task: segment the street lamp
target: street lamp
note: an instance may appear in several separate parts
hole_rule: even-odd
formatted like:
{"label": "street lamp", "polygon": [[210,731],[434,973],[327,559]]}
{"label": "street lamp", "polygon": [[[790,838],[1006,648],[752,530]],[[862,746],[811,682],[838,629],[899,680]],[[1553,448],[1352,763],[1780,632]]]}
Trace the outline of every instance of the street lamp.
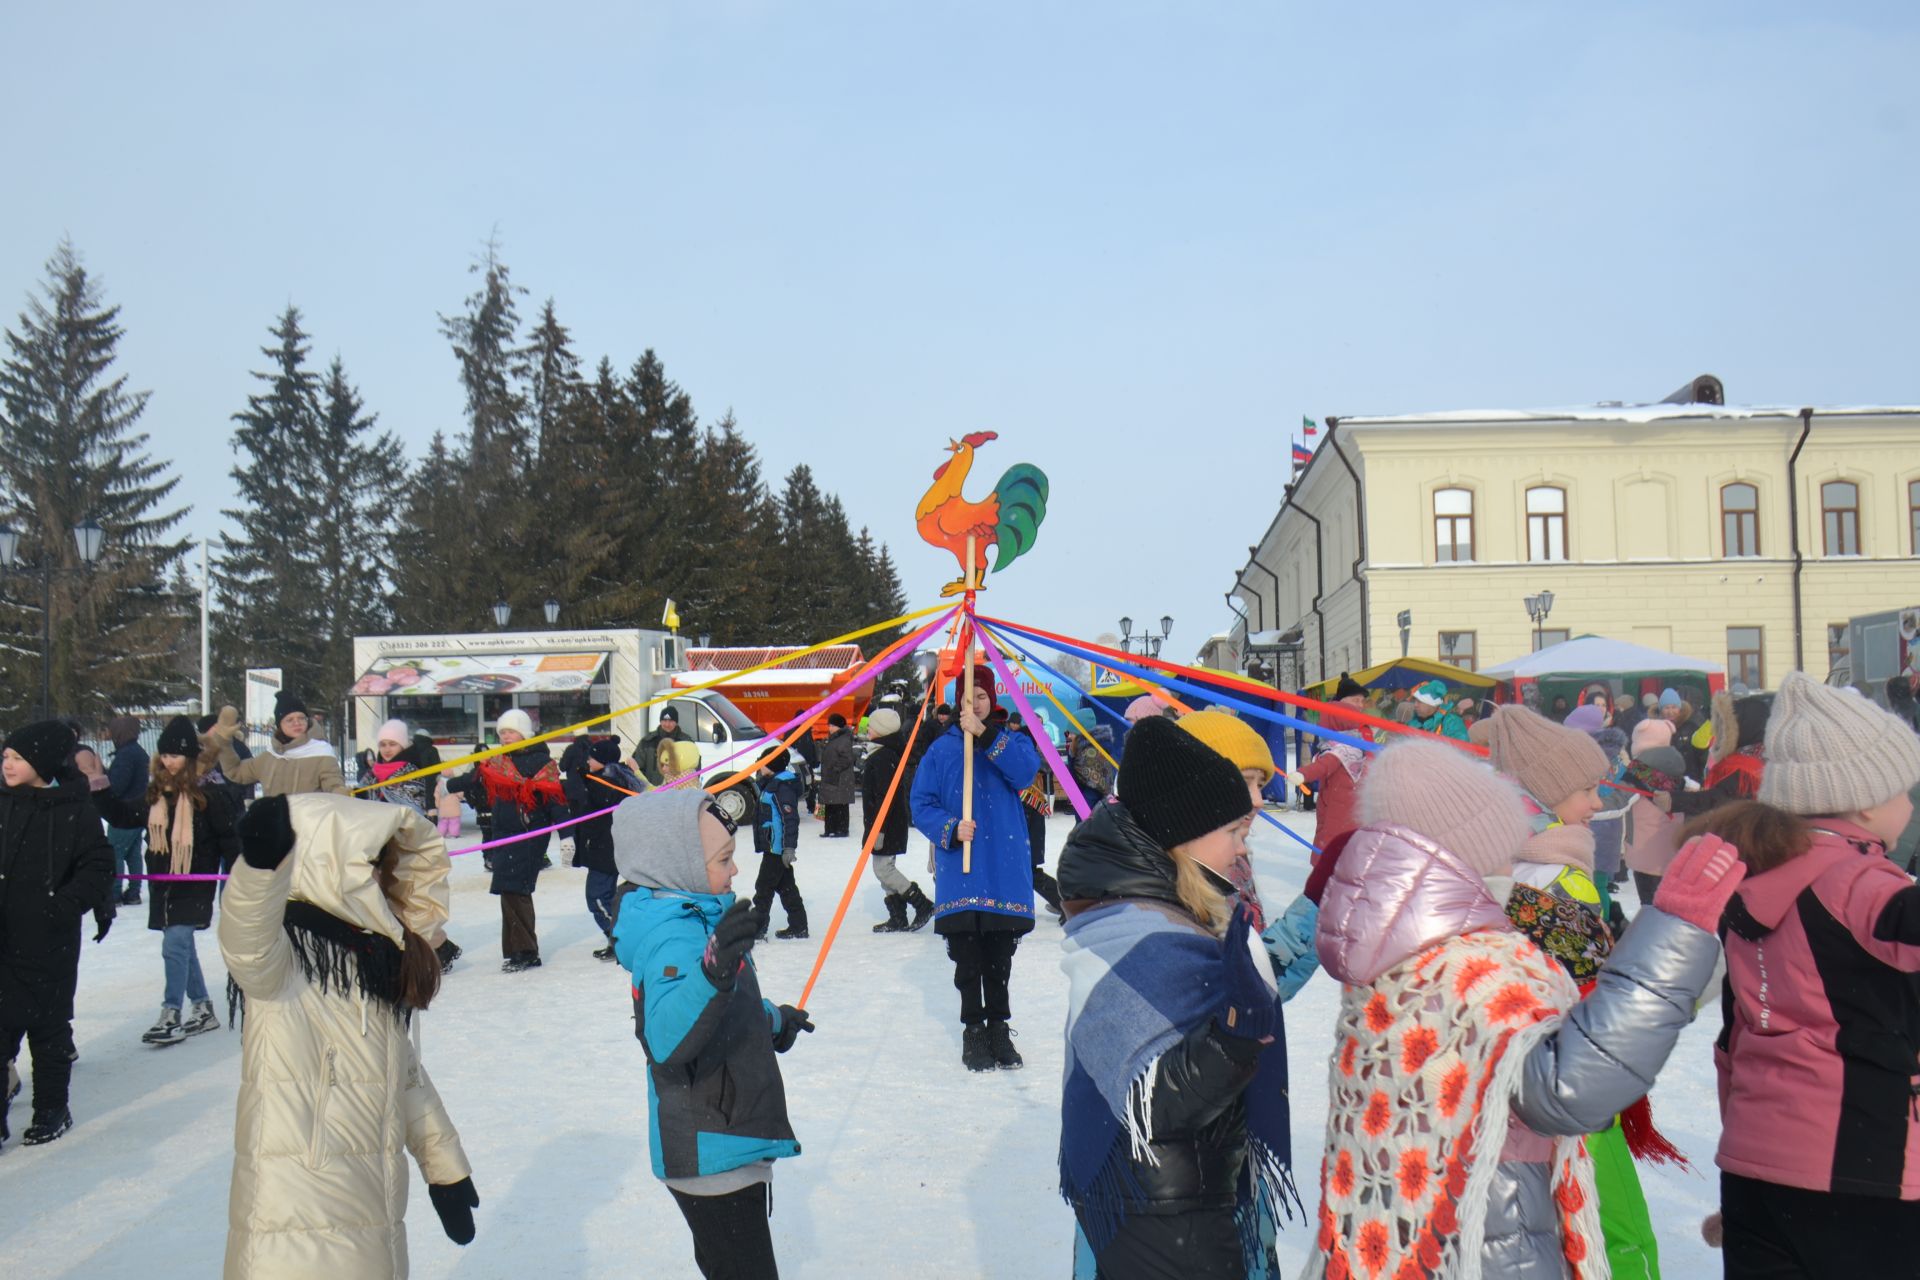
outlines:
{"label": "street lamp", "polygon": [[26,566],[19,563],[20,533],[9,525],[0,525],[0,571],[39,577],[43,588],[42,629],[42,684],[40,714],[42,719],[51,718],[51,586],[54,578],[62,574],[90,571],[102,554],[105,532],[90,515],[71,529],[81,564],[77,569],[62,568],[46,556],[38,566]]}
{"label": "street lamp", "polygon": [[549,626],[556,625],[561,611],[561,605],[557,598],[549,597],[545,602],[543,608],[546,621]]}
{"label": "street lamp", "polygon": [[492,607],[492,613],[497,626],[503,630],[509,625],[511,615],[511,605],[502,597]]}
{"label": "street lamp", "polygon": [[1123,616],[1119,621],[1124,650],[1131,652],[1131,639],[1133,620],[1129,617]]}
{"label": "street lamp", "polygon": [[1535,642],[1534,651],[1538,652],[1542,647],[1543,636],[1542,632],[1543,624],[1550,614],[1554,599],[1552,591],[1544,591],[1540,593],[1524,597],[1524,605],[1535,629]]}

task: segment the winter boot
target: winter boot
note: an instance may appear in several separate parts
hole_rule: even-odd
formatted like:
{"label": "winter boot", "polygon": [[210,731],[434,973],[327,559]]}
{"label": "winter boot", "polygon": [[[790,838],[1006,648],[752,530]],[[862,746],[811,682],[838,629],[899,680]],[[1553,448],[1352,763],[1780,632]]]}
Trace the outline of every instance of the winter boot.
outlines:
{"label": "winter boot", "polygon": [[119,904],[125,906],[136,906],[141,905],[142,901],[141,891],[137,882],[129,884],[120,896]]}
{"label": "winter boot", "polygon": [[989,1031],[985,1025],[967,1024],[963,1033],[962,1063],[970,1072],[982,1072],[995,1069],[996,1063],[989,1041]]}
{"label": "winter boot", "polygon": [[1023,1058],[1013,1046],[1011,1029],[1005,1021],[992,1021],[987,1028],[988,1047],[995,1065],[1002,1069],[1016,1069],[1023,1066]]}
{"label": "winter boot", "polygon": [[790,917],[786,928],[776,931],[773,936],[778,939],[793,940],[804,940],[810,937],[806,920],[804,915],[797,918]]}
{"label": "winter boot", "polygon": [[441,965],[441,971],[444,975],[452,968],[454,963],[462,954],[462,949],[450,939],[445,939],[434,951]]}
{"label": "winter boot", "polygon": [[917,931],[923,928],[932,918],[936,905],[927,898],[917,883],[911,883],[905,897],[906,905],[912,908],[913,917],[908,927],[910,931]]}
{"label": "winter boot", "polygon": [[216,1029],[220,1026],[211,999],[194,1001],[191,1013],[181,1025],[185,1036],[197,1035]]}
{"label": "winter boot", "polygon": [[142,1044],[161,1046],[176,1044],[184,1040],[187,1034],[182,1024],[180,1010],[172,1006],[163,1006],[157,1022],[142,1035]]}
{"label": "winter boot", "polygon": [[537,954],[530,952],[519,952],[509,957],[502,963],[502,973],[517,973],[539,966],[541,962]]}
{"label": "winter boot", "polygon": [[23,1136],[24,1145],[40,1145],[53,1141],[73,1127],[73,1121],[69,1108],[62,1107],[57,1110],[34,1109],[32,1123]]}
{"label": "winter boot", "polygon": [[887,920],[873,926],[873,933],[894,933],[908,930],[909,926],[906,912],[907,900],[902,894],[887,894],[884,901],[890,917]]}

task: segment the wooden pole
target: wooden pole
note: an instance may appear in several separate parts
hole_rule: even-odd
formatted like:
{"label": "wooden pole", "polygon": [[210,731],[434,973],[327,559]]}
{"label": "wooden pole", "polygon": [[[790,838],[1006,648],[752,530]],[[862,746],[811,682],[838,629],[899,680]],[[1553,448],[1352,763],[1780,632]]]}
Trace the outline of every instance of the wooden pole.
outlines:
{"label": "wooden pole", "polygon": [[[966,591],[967,611],[964,632],[969,642],[962,657],[964,665],[961,714],[972,714],[973,662],[972,599],[975,590],[977,535],[969,534],[967,538]],[[973,819],[974,762],[973,735],[963,730],[964,751],[963,769],[962,821],[967,822]],[[972,840],[963,841],[963,875],[971,875]]]}

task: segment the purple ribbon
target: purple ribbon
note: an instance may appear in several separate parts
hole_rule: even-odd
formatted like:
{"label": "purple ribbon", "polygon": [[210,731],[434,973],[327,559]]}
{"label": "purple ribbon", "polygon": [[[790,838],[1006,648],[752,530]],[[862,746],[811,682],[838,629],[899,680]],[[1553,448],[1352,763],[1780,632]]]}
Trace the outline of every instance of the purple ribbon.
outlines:
{"label": "purple ribbon", "polygon": [[1089,804],[1035,713],[1034,709],[1003,660],[991,637],[976,621],[975,626],[989,662],[1002,684],[1010,693],[1042,755],[1058,782],[1064,786],[1069,800],[1079,818],[1084,821],[1091,812]]}

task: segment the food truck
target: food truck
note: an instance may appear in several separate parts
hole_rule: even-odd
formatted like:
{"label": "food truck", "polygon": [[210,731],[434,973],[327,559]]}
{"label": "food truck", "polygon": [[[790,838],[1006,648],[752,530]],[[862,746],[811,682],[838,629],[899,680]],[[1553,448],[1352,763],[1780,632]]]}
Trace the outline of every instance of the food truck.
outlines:
{"label": "food truck", "polygon": [[[854,679],[865,658],[856,644],[831,646],[777,667],[727,679],[717,687],[767,734],[776,731]],[[677,688],[709,682],[729,671],[740,672],[800,651],[798,646],[693,648],[687,654],[686,669],[671,677]],[[824,737],[828,731],[826,714],[838,712],[855,725],[865,713],[874,689],[869,685],[840,697],[813,725],[813,736]]]}
{"label": "food truck", "polygon": [[[538,734],[618,711],[612,720],[587,731],[592,734],[616,734],[629,754],[669,705],[676,711],[680,727],[700,746],[703,764],[710,767],[765,731],[717,690],[690,690],[643,710],[629,710],[675,687],[674,677],[685,670],[686,641],[665,631],[608,629],[355,637],[353,654],[359,675],[349,694],[355,707],[355,749],[372,747],[381,722],[394,717],[431,736],[445,760],[497,743],[496,720],[514,706],[527,712]],[[554,740],[556,756],[570,739]]]}

